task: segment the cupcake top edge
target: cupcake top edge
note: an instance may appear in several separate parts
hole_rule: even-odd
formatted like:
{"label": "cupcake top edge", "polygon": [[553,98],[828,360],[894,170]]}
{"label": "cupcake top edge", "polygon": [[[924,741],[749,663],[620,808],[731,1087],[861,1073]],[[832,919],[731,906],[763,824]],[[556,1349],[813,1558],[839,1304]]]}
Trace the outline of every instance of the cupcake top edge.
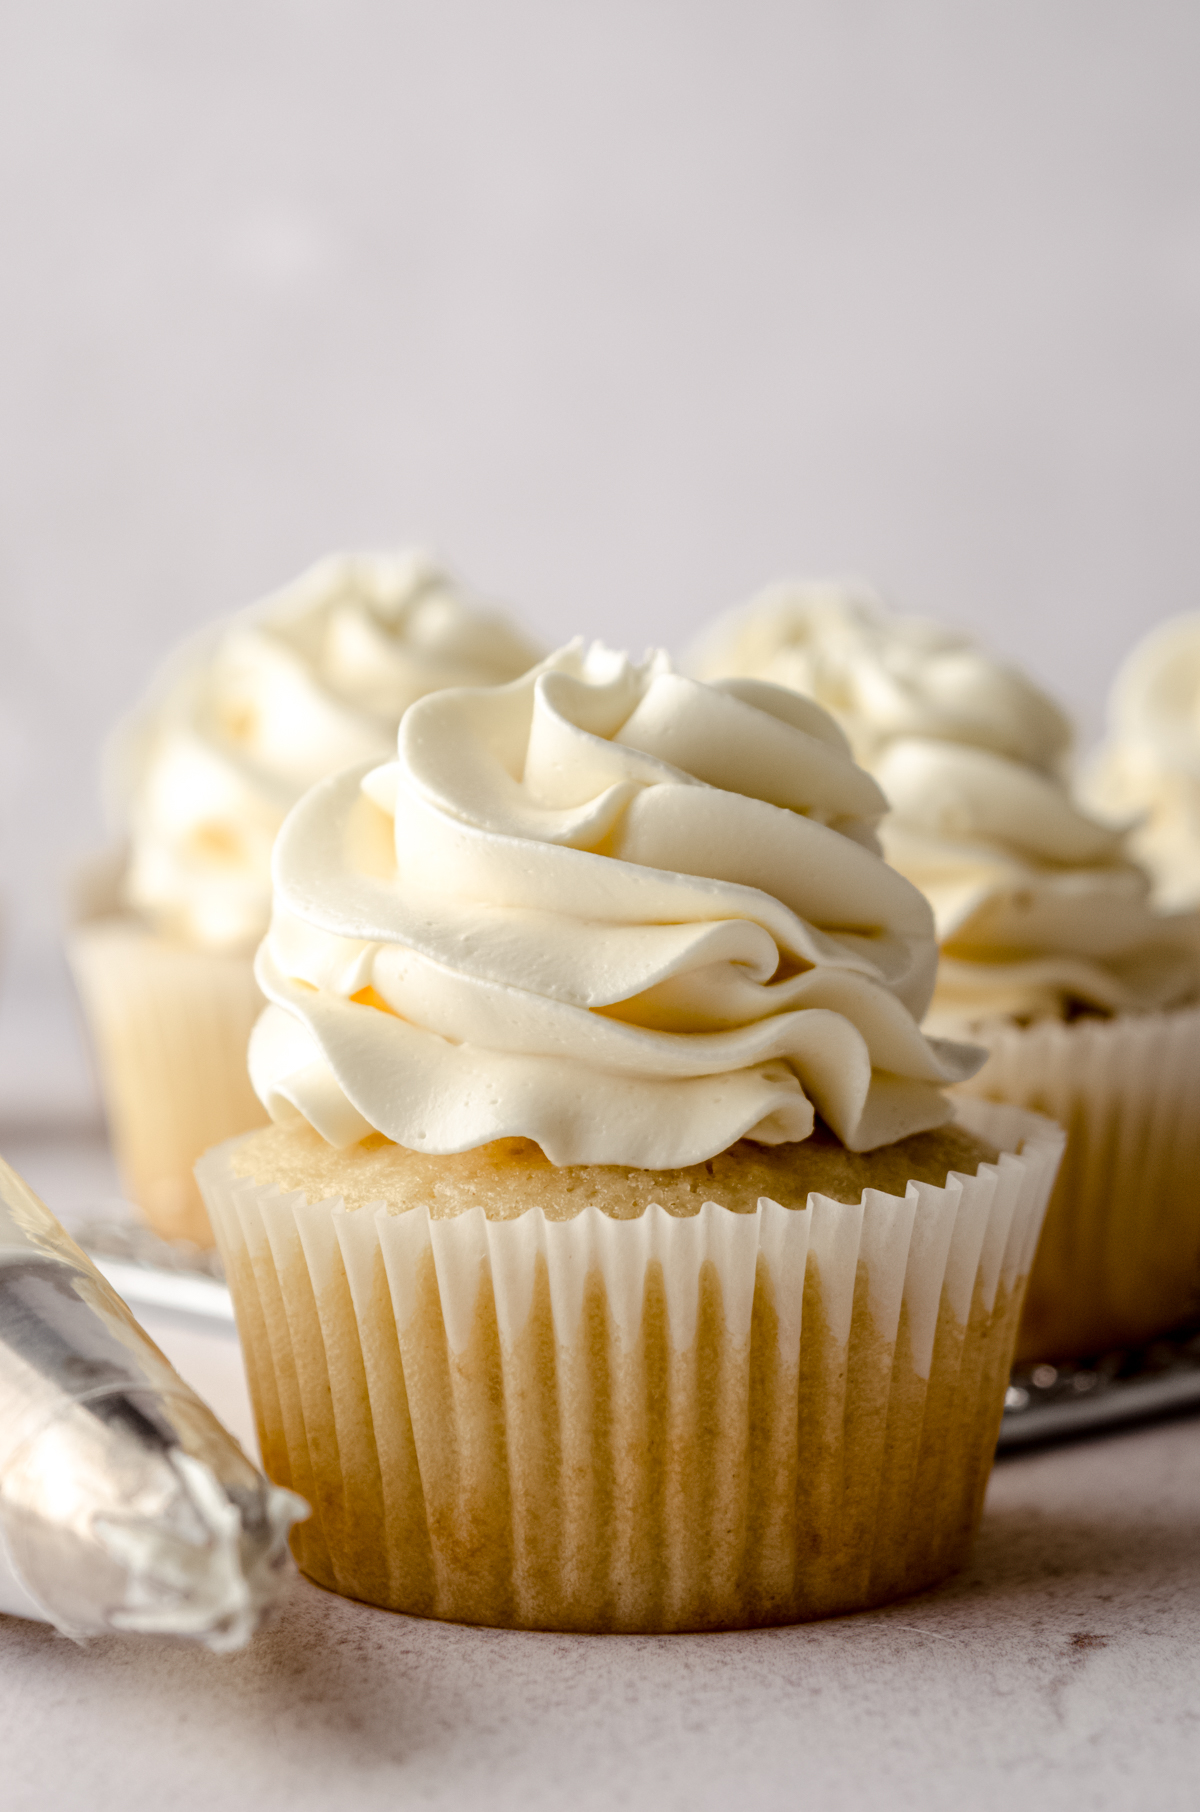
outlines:
{"label": "cupcake top edge", "polygon": [[599,644],[574,643],[502,687],[449,689],[413,704],[401,723],[395,762],[359,765],[316,787],[290,813],[274,849],[274,915],[255,970],[269,1003],[251,1042],[251,1078],[274,1119],[302,1117],[333,1144],[348,1145],[375,1131],[414,1151],[451,1154],[506,1137],[532,1138],[554,1163],[674,1168],[705,1160],[747,1136],[769,1145],[808,1137],[817,1111],[850,1150],[869,1150],[950,1119],[944,1086],[975,1071],[980,1052],[923,1036],[917,1024],[932,992],[937,953],[931,912],[921,893],[880,859],[875,831],[885,803],[876,782],[853,762],[835,725],[812,702],[764,682],[704,684],[675,672],[664,653],[636,662]]}
{"label": "cupcake top edge", "polygon": [[502,613],[471,598],[432,557],[421,551],[337,554],[319,562],[281,590],[191,638],[166,661],[142,700],[111,736],[105,766],[110,809],[131,849],[122,889],[125,904],[157,930],[195,948],[252,950],[266,929],[270,911],[270,849],[287,811],[311,784],[355,760],[387,759],[403,712],[414,699],[445,686],[505,682],[532,666],[544,652]]}

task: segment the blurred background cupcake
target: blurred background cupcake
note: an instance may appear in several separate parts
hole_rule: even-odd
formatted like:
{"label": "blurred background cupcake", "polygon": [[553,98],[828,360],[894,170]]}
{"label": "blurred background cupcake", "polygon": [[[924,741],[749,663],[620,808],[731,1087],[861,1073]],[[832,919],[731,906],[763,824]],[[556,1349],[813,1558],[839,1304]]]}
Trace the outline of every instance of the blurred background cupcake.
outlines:
{"label": "blurred background cupcake", "polygon": [[870,768],[894,739],[913,736],[966,743],[1053,770],[1063,759],[1073,739],[1070,722],[1056,704],[1016,669],[989,656],[971,637],[925,618],[893,612],[869,585],[854,578],[779,583],[715,621],[696,641],[686,664],[702,678],[754,677],[785,685],[817,700],[839,722],[859,762]]}
{"label": "blurred background cupcake", "polygon": [[93,1041],[110,1130],[125,1186],[156,1230],[167,1237],[212,1240],[191,1167],[206,1146],[264,1121],[245,1069],[246,1040],[263,1003],[253,977],[252,955],[270,917],[272,841],[289,808],[314,781],[364,756],[383,759],[393,750],[399,717],[414,699],[445,686],[505,681],[527,669],[540,652],[506,617],[471,600],[425,554],[398,554],[332,556],[260,604],[199,634],[167,662],[142,703],[110,739],[107,776],[112,813],[127,842],[79,877],[68,952]]}
{"label": "blurred background cupcake", "polygon": [[1156,902],[1169,910],[1200,905],[1200,612],[1169,619],[1144,638],[1126,658],[1113,685],[1109,701],[1107,738],[1081,774],[1080,791],[1085,803],[1100,816],[1128,830],[1128,845],[1151,876]]}
{"label": "blurred background cupcake", "polygon": [[919,886],[934,907],[942,961],[925,1029],[985,1042],[991,1060],[963,1089],[1045,1111],[1071,1134],[1027,1295],[1018,1355],[1053,1359],[1141,1341],[1200,1312],[1200,919],[1159,910],[1121,832],[1089,816],[1072,799],[1066,779],[1072,728],[1055,704],[1021,673],[952,631],[889,611],[867,588],[826,584],[778,587],[717,625],[699,647],[694,663],[703,674],[740,672],[779,679],[816,697],[836,715],[893,807],[879,832],[887,859]]}

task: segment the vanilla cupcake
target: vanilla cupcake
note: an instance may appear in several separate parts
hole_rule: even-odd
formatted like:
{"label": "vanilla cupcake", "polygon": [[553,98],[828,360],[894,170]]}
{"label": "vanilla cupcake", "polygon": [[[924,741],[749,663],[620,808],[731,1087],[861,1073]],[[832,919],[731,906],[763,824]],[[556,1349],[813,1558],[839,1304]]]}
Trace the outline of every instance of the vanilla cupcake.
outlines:
{"label": "vanilla cupcake", "polygon": [[268,1004],[251,1041],[251,1074],[275,1124],[210,1152],[197,1168],[235,1299],[266,1467],[316,1506],[295,1547],[302,1568],[325,1586],[404,1611],[487,1624],[559,1629],[670,1630],[773,1624],[859,1608],[932,1583],[961,1563],[982,1506],[1027,1270],[1062,1142],[1056,1128],[1014,1108],[945,1099],[983,1054],[919,1031],[937,967],[932,914],[917,890],[880,860],[874,829],[884,801],[825,712],[784,689],[745,681],[712,688],[599,648],[570,647],[512,685],[422,699],[403,718],[396,762],[354,767],[314,788],[290,815],[275,847],[275,912],[256,967]]}
{"label": "vanilla cupcake", "polygon": [[113,738],[109,764],[115,810],[129,842],[127,850],[82,877],[69,955],[91,1029],[112,1136],[127,1188],[160,1234],[212,1242],[192,1172],[195,1159],[208,1145],[266,1119],[246,1074],[243,1052],[263,1002],[253,978],[252,952],[269,923],[271,844],[288,810],[312,783],[355,759],[382,759],[393,746],[398,720],[412,700],[448,684],[499,682],[523,672],[539,654],[503,617],[472,603],[423,555],[333,557],[314,567],[288,588],[195,638],[168,663],[144,702]]}
{"label": "vanilla cupcake", "polygon": [[942,958],[926,1029],[986,1043],[991,1059],[964,1087],[971,1093],[1035,1108],[1058,1120],[1071,1134],[1027,1293],[1020,1357],[1059,1358],[1142,1341],[1200,1310],[1200,1022],[1200,921],[1155,909],[1146,873],[1129,858],[1122,834],[1076,807],[1062,777],[1071,734],[1065,719],[1028,679],[958,637],[888,611],[866,594],[817,587],[780,589],[719,628],[709,643],[704,670],[787,675],[832,705],[893,808],[880,833],[885,855],[933,903]]}

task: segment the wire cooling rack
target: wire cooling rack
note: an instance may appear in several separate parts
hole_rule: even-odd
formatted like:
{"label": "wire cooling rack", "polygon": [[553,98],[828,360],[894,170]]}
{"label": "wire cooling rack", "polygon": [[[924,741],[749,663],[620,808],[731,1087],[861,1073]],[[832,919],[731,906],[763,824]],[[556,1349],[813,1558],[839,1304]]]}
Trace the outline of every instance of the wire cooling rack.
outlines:
{"label": "wire cooling rack", "polygon": [[1104,1432],[1159,1417],[1200,1409],[1200,1326],[1192,1324],[1135,1349],[1120,1349],[1072,1362],[1026,1364],[1013,1370],[997,1449],[1003,1453]]}

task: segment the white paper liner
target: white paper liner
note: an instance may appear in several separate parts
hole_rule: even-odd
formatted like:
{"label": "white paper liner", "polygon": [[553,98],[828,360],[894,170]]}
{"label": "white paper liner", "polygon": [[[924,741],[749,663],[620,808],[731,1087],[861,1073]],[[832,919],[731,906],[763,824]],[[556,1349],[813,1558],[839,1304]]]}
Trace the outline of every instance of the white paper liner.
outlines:
{"label": "white paper liner", "polygon": [[161,1236],[212,1245],[212,1234],[192,1170],[197,1157],[214,1143],[266,1123],[267,1117],[249,1082],[246,1055],[250,1031],[263,1005],[249,956],[190,950],[163,939],[126,914],[80,922],[67,933],[67,952],[90,1030],[114,1148],[127,1190]]}
{"label": "white paper liner", "polygon": [[1200,1314],[1200,1007],[1149,1015],[1005,1028],[983,1038],[993,1053],[982,1070],[954,1094],[1008,1102],[1048,1115],[1067,1129],[1068,1143],[1031,1274],[1018,1342],[1018,1359],[1059,1359],[1139,1344]]}
{"label": "white paper liner", "polygon": [[532,1209],[514,1221],[488,1221],[479,1207],[447,1219],[306,1199],[235,1175],[228,1143],[196,1167],[233,1288],[267,1472],[314,1504],[314,1517],[293,1538],[300,1566],[323,1585],[400,1610],[463,1621],[540,1628],[642,1631],[734,1627],[792,1621],[870,1605],[939,1580],[961,1562],[978,1519],[998,1427],[1025,1278],[1063,1143],[1057,1127],[1014,1109],[964,1102],[961,1120],[1004,1151],[998,1163],[938,1187],[911,1181],[904,1199],[869,1189],[854,1206],[814,1195],[800,1212],[762,1199],[753,1215],[706,1204],[694,1218],[676,1218],[652,1204],[637,1221],[614,1221],[592,1206],[562,1223]]}

